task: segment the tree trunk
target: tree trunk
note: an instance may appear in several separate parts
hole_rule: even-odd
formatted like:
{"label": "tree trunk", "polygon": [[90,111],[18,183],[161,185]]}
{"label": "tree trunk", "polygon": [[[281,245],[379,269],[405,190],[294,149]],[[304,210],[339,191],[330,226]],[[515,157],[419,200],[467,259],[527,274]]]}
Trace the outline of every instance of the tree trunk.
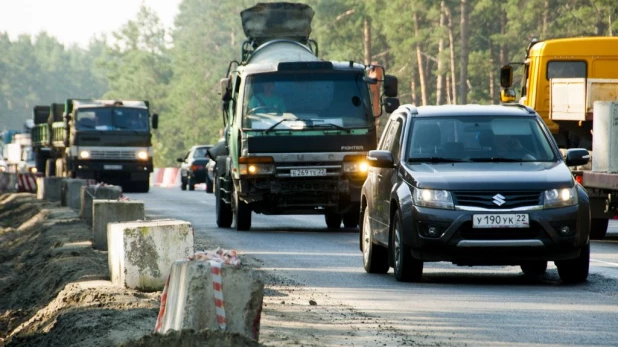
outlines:
{"label": "tree trunk", "polygon": [[549,1],[551,0],[544,0],[544,7],[542,21],[542,25],[541,38],[539,39],[545,39],[547,34],[549,21]]}
{"label": "tree trunk", "polygon": [[364,21],[364,41],[363,39],[364,45],[364,63],[366,66],[370,65],[372,56],[371,53],[372,48],[371,45],[371,19],[369,16],[365,16]]}
{"label": "tree trunk", "polygon": [[445,77],[443,65],[442,54],[444,47],[444,40],[442,36],[442,30],[443,32],[445,18],[444,13],[444,9],[445,5],[443,0],[440,3],[440,9],[439,24],[440,36],[438,44],[437,65],[436,91],[436,104],[440,105],[444,103],[443,91],[444,89],[444,81]]}
{"label": "tree trunk", "polygon": [[419,75],[419,80],[421,92],[421,99],[422,105],[427,105],[428,103],[426,87],[425,74],[425,70],[423,64],[423,59],[421,45],[420,43],[419,32],[418,13],[414,12],[414,23],[415,37],[417,41],[416,45],[417,59],[417,63]]}
{"label": "tree trunk", "polygon": [[412,69],[410,79],[411,99],[411,103],[414,105],[418,105],[417,91],[416,82],[416,77],[414,73],[414,69]]}
{"label": "tree trunk", "polygon": [[467,92],[468,58],[469,53],[468,50],[469,41],[468,32],[468,0],[460,0],[461,15],[460,20],[461,41],[460,46],[461,46],[460,59],[460,101],[461,104],[467,104]]}
{"label": "tree trunk", "polygon": [[447,6],[444,8],[447,21],[447,26],[449,39],[450,61],[450,75],[451,79],[450,84],[451,91],[450,100],[449,104],[456,104],[457,96],[456,70],[455,59],[454,36],[453,24],[452,17],[452,13],[449,7]]}
{"label": "tree trunk", "polygon": [[445,85],[446,97],[446,103],[449,104],[453,104],[452,99],[453,101],[451,94],[451,87],[450,83],[451,79],[449,74],[446,74],[445,82],[446,86]]}
{"label": "tree trunk", "polygon": [[491,40],[490,39],[488,43],[489,47],[488,49],[489,51],[489,65],[490,67],[488,72],[489,76],[489,97],[491,101],[492,105],[496,103],[496,98],[495,75],[494,70],[495,72],[494,66],[495,62],[494,61],[494,48],[493,44]]}
{"label": "tree trunk", "polygon": [[[499,59],[500,66],[503,66],[509,63],[508,50],[506,43],[502,43],[500,46]],[[507,23],[508,21],[506,12],[503,7],[501,10],[502,11],[500,21],[500,31],[502,35],[505,35],[507,30]]]}

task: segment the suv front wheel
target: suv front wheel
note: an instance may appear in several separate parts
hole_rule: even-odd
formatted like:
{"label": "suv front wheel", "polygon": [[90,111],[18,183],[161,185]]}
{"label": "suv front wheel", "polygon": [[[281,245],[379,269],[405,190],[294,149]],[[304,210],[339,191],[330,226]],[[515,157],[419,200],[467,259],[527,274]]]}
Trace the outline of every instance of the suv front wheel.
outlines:
{"label": "suv front wheel", "polygon": [[559,275],[563,282],[568,283],[580,283],[585,282],[588,276],[589,272],[590,250],[590,244],[588,243],[580,250],[580,256],[574,259],[559,261],[554,262],[557,267]]}
{"label": "suv front wheel", "polygon": [[391,247],[394,265],[394,274],[397,281],[404,282],[418,282],[421,280],[423,271],[423,262],[413,257],[409,248],[403,241],[402,228],[399,211],[396,211],[391,222]]}
{"label": "suv front wheel", "polygon": [[368,206],[364,211],[363,219],[361,227],[361,241],[363,256],[363,262],[364,268],[367,273],[374,273],[383,274],[387,273],[389,269],[388,258],[388,250],[381,246],[373,243],[373,234],[370,227]]}

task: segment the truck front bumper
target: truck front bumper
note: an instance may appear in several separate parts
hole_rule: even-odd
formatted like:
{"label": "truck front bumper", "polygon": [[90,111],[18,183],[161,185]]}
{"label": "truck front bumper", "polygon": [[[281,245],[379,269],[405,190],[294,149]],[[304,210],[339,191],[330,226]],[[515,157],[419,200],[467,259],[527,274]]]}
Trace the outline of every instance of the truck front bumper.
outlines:
{"label": "truck front bumper", "polygon": [[85,160],[76,160],[71,163],[71,169],[77,173],[78,177],[87,178],[98,179],[110,177],[124,177],[129,178],[132,180],[144,180],[148,179],[149,175],[153,170],[153,166],[152,161],[107,161]]}

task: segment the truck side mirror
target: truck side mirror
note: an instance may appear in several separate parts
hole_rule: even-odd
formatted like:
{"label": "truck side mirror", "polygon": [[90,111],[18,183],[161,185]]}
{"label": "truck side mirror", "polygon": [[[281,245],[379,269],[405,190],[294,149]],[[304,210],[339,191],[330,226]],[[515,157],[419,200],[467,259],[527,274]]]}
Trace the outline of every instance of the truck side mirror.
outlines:
{"label": "truck side mirror", "polygon": [[398,94],[398,78],[392,75],[385,75],[384,80],[384,95],[387,97],[396,97]]}
{"label": "truck side mirror", "polygon": [[152,116],[152,127],[153,129],[157,129],[158,127],[158,117],[159,117],[157,113],[154,113]]}
{"label": "truck side mirror", "polygon": [[392,97],[388,97],[390,98],[384,98],[383,104],[385,112],[390,113],[394,112],[400,105],[400,102],[398,98]]}
{"label": "truck side mirror", "polygon": [[511,66],[510,65],[506,65],[501,68],[500,73],[500,84],[502,88],[507,89],[511,87],[513,83],[513,70]]}

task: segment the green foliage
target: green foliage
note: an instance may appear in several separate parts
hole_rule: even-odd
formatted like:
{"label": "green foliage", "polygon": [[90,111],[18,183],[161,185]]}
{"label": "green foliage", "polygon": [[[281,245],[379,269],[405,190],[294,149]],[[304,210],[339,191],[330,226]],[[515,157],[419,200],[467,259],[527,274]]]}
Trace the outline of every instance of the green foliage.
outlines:
{"label": "green foliage", "polygon": [[[230,60],[240,60],[240,47],[245,37],[241,26],[240,11],[262,1],[254,0],[223,1],[201,0],[183,0],[171,32],[166,32],[154,12],[144,5],[135,17],[114,33],[112,40],[94,39],[86,50],[75,47],[65,47],[54,38],[42,32],[35,37],[23,36],[11,41],[6,34],[0,33],[0,118],[0,125],[9,128],[21,128],[25,119],[30,118],[32,106],[60,101],[73,97],[103,97],[126,99],[146,99],[151,102],[152,111],[160,114],[160,127],[154,134],[155,166],[175,166],[174,159],[183,155],[194,144],[214,143],[220,138],[223,127],[221,109],[219,79],[225,76]],[[421,51],[428,103],[436,103],[438,74],[450,76],[453,72],[459,85],[461,35],[460,18],[461,0],[444,0],[444,8],[451,13],[455,71],[450,66],[449,33],[445,24],[440,27],[441,1],[425,0],[305,0],[315,11],[312,36],[319,44],[320,58],[345,61],[351,60],[362,62],[364,58],[364,22],[371,22],[371,59],[385,66],[388,73],[399,77],[401,102],[421,102],[417,46]],[[520,61],[530,40],[583,35],[615,35],[618,31],[618,10],[614,0],[467,0],[469,8],[468,41],[468,103],[495,103],[500,63]],[[440,39],[443,43],[442,53],[437,52]],[[415,14],[419,25],[417,33],[414,24]],[[442,59],[442,69],[438,71],[438,59]]]}

